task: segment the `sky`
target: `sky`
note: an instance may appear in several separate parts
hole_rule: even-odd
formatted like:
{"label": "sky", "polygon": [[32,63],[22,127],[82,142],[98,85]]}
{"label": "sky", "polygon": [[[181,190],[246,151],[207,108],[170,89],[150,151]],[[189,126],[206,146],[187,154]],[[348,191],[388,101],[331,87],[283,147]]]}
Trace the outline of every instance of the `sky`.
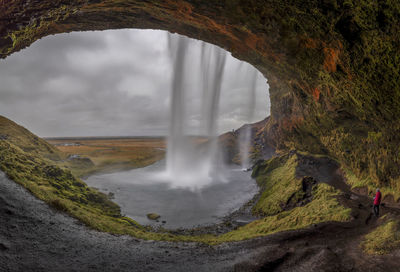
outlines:
{"label": "sky", "polygon": [[[159,136],[168,134],[170,106],[171,81],[173,62],[168,45],[167,32],[156,30],[142,30],[126,29],[116,30],[64,33],[46,37],[36,42],[29,47],[0,61],[0,114],[16,122],[42,137],[107,136]],[[262,120],[269,115],[270,105],[267,80],[258,72],[256,79],[256,101],[252,120],[248,120],[249,91],[251,87],[255,68],[234,58],[228,53],[223,79],[218,118],[218,132],[222,133],[239,127],[246,123]],[[198,89],[201,85],[200,60],[201,42],[190,38],[188,53],[185,63],[185,106],[188,119],[187,130],[188,134],[197,134],[196,129],[201,118],[201,93]]]}

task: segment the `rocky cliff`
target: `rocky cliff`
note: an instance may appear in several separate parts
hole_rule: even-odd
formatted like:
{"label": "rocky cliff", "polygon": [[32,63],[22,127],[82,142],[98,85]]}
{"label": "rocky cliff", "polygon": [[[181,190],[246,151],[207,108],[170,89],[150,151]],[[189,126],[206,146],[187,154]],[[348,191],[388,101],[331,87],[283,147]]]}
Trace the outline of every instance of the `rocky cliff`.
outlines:
{"label": "rocky cliff", "polygon": [[44,36],[63,32],[120,28],[152,28],[168,30],[216,44],[230,51],[236,57],[252,64],[264,74],[270,86],[271,117],[265,127],[268,140],[281,150],[297,149],[314,153],[324,153],[334,157],[360,177],[369,176],[374,183],[400,191],[400,170],[399,166],[400,142],[400,83],[399,79],[400,63],[400,2],[393,0],[372,1],[366,0],[312,0],[308,1],[292,0],[220,0],[216,1],[202,0],[172,1],[103,0],[82,1],[17,0],[0,2],[0,57],[5,57],[27,46]]}

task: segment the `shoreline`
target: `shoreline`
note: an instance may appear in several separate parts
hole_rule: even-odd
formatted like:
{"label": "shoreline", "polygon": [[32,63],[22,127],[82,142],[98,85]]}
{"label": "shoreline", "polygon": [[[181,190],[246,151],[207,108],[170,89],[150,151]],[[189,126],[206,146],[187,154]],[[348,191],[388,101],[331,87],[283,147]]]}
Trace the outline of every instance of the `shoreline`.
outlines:
{"label": "shoreline", "polygon": [[[253,216],[252,209],[259,199],[262,193],[261,189],[254,178],[248,177],[250,182],[254,183],[255,188],[251,197],[242,204],[227,211],[224,215],[216,216],[214,222],[195,224],[191,226],[173,227],[165,227],[166,221],[171,222],[171,216],[169,219],[163,218],[145,223],[140,223],[146,230],[159,233],[168,233],[176,235],[186,235],[209,234],[222,234],[236,229],[253,221],[262,218],[254,215]],[[88,186],[97,190],[104,194],[113,196],[109,199],[116,203],[123,209],[121,202],[126,202],[128,199],[122,195],[118,195],[119,185],[117,190],[113,188],[99,184],[97,185],[88,183],[86,179],[82,179]],[[104,172],[98,172],[88,176],[88,178],[91,176],[107,174],[117,174],[120,172],[126,172],[138,170],[160,163],[160,160],[150,165],[144,167],[132,168],[120,171]],[[129,216],[129,208],[125,209],[121,212],[126,216],[138,222],[138,217],[133,216]],[[162,212],[155,210],[154,212],[163,216]],[[119,203],[114,199],[119,197],[121,198]],[[227,165],[228,169],[237,165]],[[240,184],[242,179],[238,180]],[[156,184],[152,184],[152,186],[157,186]],[[160,190],[163,191],[162,187]]]}

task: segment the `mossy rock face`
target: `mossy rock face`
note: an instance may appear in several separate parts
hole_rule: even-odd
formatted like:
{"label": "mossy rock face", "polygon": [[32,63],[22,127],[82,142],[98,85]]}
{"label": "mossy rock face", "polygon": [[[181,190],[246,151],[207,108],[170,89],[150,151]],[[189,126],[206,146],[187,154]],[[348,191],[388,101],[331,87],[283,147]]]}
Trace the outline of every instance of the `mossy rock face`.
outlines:
{"label": "mossy rock face", "polygon": [[156,220],[160,218],[161,216],[155,213],[149,213],[148,215],[147,213],[147,218],[151,220]]}
{"label": "mossy rock face", "polygon": [[327,153],[349,167],[359,177],[367,174],[378,184],[400,191],[400,76],[400,2],[393,0],[372,1],[368,0],[323,0],[274,0],[267,1],[249,0],[209,0],[165,1],[160,0],[142,1],[137,0],[63,1],[17,1],[0,3],[0,15],[7,20],[0,21],[0,57],[5,57],[31,44],[38,39],[51,34],[74,31],[125,28],[147,28],[168,30],[216,44],[230,51],[235,57],[253,64],[268,79],[271,103],[271,117],[265,128],[268,142],[283,150],[294,148],[314,153]]}

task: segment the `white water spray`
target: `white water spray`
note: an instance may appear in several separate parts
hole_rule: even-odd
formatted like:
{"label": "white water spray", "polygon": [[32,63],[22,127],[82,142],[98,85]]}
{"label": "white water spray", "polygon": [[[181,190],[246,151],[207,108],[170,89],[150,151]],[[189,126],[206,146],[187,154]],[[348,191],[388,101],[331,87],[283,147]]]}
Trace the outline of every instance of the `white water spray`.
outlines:
{"label": "white water spray", "polygon": [[[241,160],[241,165],[243,169],[247,169],[251,167],[250,156],[250,150],[252,138],[252,129],[251,125],[247,124],[241,129],[239,137],[239,148]],[[246,115],[247,121],[249,123],[253,121],[255,111],[256,101],[256,96],[257,76],[258,72],[256,69],[252,69],[250,72],[251,81],[250,92],[248,96],[248,100],[246,109],[247,109]]]}
{"label": "white water spray", "polygon": [[167,146],[167,162],[166,176],[170,184],[174,187],[184,187],[192,189],[198,189],[210,184],[213,180],[213,168],[217,154],[217,120],[219,101],[226,57],[226,51],[214,46],[203,43],[202,47],[201,62],[201,73],[203,85],[202,118],[201,134],[205,136],[208,141],[200,147],[196,144],[192,138],[185,134],[186,113],[185,108],[185,96],[184,81],[187,69],[185,61],[188,48],[187,38],[169,35],[169,44],[174,63],[172,79],[170,128]]}

